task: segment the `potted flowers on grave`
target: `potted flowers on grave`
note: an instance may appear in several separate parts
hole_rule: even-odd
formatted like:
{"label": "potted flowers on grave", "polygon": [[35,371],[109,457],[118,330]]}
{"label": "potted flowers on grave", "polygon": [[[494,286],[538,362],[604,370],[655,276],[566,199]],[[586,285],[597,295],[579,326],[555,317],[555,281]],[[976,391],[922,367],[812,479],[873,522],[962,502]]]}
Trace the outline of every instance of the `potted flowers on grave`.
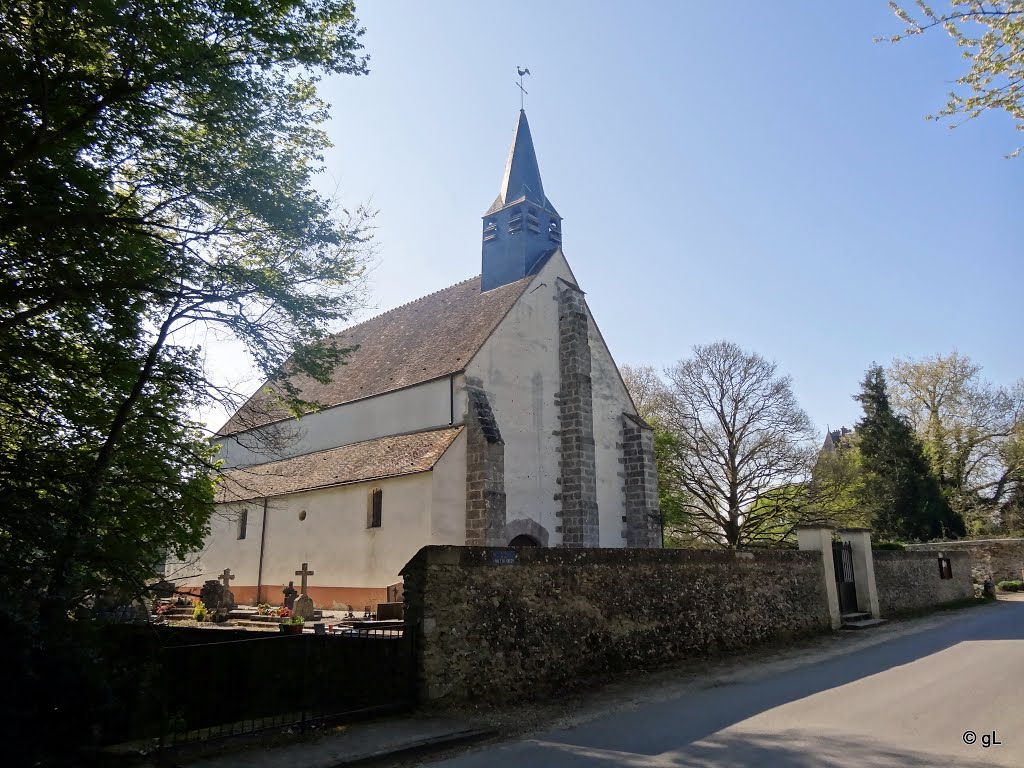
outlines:
{"label": "potted flowers on grave", "polygon": [[291,610],[283,607],[279,612],[279,616],[281,617],[280,630],[282,634],[301,634],[304,626],[304,620],[302,616],[297,615]]}
{"label": "potted flowers on grave", "polygon": [[204,622],[207,618],[208,611],[204,603],[197,601],[194,606],[193,613],[193,619],[197,622]]}

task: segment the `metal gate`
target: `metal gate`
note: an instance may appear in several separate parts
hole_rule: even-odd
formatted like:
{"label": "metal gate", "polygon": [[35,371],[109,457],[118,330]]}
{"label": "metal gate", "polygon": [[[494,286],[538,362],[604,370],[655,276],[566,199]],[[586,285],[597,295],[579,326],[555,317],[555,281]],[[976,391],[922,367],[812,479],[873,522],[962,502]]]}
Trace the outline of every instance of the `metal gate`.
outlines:
{"label": "metal gate", "polygon": [[833,542],[833,557],[835,574],[841,614],[854,613],[858,611],[851,542]]}

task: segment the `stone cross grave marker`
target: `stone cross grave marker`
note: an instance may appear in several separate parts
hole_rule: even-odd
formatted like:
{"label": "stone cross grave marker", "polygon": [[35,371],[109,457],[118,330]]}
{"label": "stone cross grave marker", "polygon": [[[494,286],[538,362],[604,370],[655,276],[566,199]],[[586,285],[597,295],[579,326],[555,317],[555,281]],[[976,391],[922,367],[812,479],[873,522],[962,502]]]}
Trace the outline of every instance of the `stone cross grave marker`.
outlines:
{"label": "stone cross grave marker", "polygon": [[223,584],[225,590],[228,590],[230,586],[229,582],[235,579],[235,575],[230,574],[230,568],[225,568],[224,572],[217,577]]}
{"label": "stone cross grave marker", "polygon": [[316,575],[314,571],[308,569],[308,563],[303,562],[301,570],[295,571],[295,575],[301,577],[301,585],[300,594],[305,595],[307,592],[307,577],[309,576]]}
{"label": "stone cross grave marker", "polygon": [[300,594],[296,600],[294,606],[294,611],[296,615],[300,616],[307,621],[312,619],[314,614],[314,605],[312,600],[307,593],[308,586],[307,577],[315,575],[315,571],[308,569],[308,563],[303,562],[301,569],[296,571],[295,575],[301,577]]}

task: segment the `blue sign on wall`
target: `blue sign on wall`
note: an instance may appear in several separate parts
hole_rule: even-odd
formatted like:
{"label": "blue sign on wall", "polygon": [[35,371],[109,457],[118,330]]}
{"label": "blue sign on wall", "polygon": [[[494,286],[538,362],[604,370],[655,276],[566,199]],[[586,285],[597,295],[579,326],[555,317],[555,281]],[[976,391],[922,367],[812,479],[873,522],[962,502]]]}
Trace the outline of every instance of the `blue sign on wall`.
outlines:
{"label": "blue sign on wall", "polygon": [[495,550],[490,552],[490,559],[492,564],[503,565],[509,565],[517,563],[517,552],[514,550]]}

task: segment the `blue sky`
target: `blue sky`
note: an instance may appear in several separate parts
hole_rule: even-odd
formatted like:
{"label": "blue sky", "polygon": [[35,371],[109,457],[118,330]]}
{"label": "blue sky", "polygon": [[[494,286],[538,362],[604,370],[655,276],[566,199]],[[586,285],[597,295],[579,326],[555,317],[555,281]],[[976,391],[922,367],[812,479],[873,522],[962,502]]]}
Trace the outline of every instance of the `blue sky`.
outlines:
{"label": "blue sky", "polygon": [[364,2],[358,5],[372,72],[367,77],[327,79],[321,93],[333,104],[324,188],[350,207],[364,202],[376,209],[378,263],[369,280],[371,315],[479,273],[481,216],[497,193],[519,105],[515,66],[529,66],[527,108],[546,191],[564,220],[564,249],[617,362],[662,367],[688,355],[692,345],[727,338],[774,360],[793,377],[797,398],[820,428],[854,423],[860,410],[851,398],[869,363],[959,350],[975,359],[993,381],[1009,383],[1023,375],[1019,290],[1024,276],[1020,233],[1024,159],[1004,159],[1024,138],[1001,112],[952,130],[923,118],[938,109],[964,65],[941,32],[893,45],[872,41],[902,28],[883,0],[710,3],[674,2]]}

